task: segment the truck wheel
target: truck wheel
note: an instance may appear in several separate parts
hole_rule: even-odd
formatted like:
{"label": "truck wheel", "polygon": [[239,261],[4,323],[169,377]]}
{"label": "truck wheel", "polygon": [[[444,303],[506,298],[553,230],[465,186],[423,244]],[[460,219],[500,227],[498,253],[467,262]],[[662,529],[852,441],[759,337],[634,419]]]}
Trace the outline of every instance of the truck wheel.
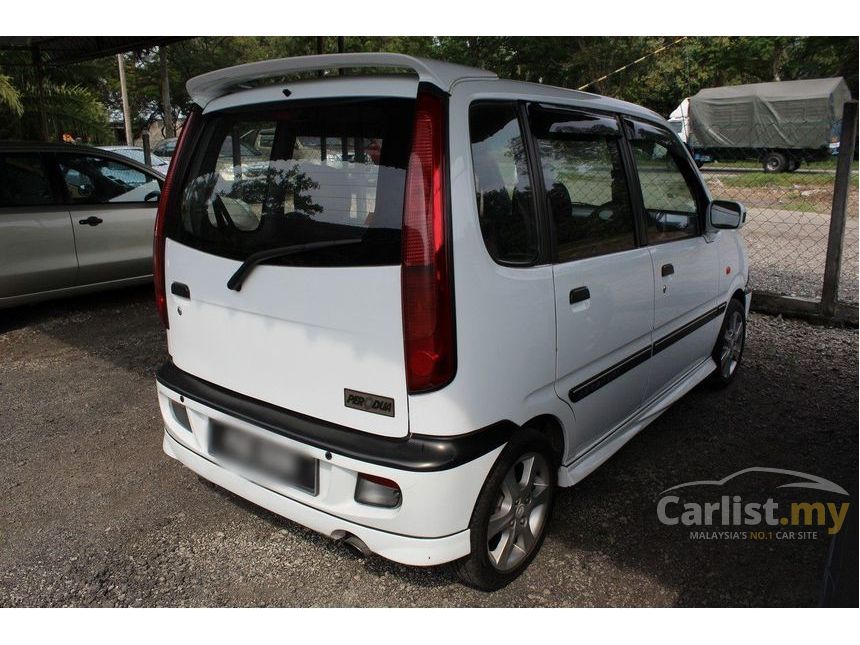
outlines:
{"label": "truck wheel", "polygon": [[478,497],[470,522],[471,554],[454,564],[457,575],[465,584],[484,591],[496,590],[510,583],[524,571],[540,549],[545,536],[553,504],[557,473],[550,442],[536,430],[526,428],[517,432],[502,452],[490,473]]}
{"label": "truck wheel", "polygon": [[764,172],[771,173],[783,172],[786,170],[788,162],[785,155],[779,152],[771,151],[764,156],[762,161]]}
{"label": "truck wheel", "polygon": [[787,172],[793,172],[800,168],[801,164],[801,159],[791,159],[788,161]]}

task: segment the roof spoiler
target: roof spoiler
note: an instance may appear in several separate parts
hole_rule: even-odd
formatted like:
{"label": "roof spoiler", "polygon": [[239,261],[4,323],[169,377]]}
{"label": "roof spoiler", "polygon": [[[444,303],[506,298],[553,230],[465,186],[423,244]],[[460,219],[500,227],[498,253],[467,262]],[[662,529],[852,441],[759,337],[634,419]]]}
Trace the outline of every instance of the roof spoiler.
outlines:
{"label": "roof spoiler", "polygon": [[480,69],[395,53],[345,53],[339,54],[316,55],[269,60],[240,65],[210,72],[188,80],[186,87],[193,102],[204,108],[213,100],[230,93],[238,86],[262,78],[269,78],[305,72],[352,68],[399,68],[411,70],[417,74],[419,81],[433,84],[446,92],[458,81],[466,79],[498,79],[495,73]]}

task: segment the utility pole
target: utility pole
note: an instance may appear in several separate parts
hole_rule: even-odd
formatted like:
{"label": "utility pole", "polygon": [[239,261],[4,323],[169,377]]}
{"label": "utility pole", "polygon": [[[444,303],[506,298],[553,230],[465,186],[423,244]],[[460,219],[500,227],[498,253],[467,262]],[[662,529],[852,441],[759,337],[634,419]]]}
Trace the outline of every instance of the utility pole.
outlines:
{"label": "utility pole", "polygon": [[131,118],[127,90],[124,63],[124,59],[122,54],[117,54],[121,90],[122,106],[125,130],[126,145],[133,145]]}
{"label": "utility pole", "polygon": [[164,112],[164,130],[165,138],[171,138],[175,136],[175,132],[173,120],[170,91],[167,61],[167,52],[164,45],[159,46],[160,70],[162,95],[162,104]]}
{"label": "utility pole", "polygon": [[858,101],[847,101],[843,107],[842,124],[829,230],[827,250],[826,254],[822,295],[822,313],[825,318],[834,318],[837,309],[840,273],[842,265],[843,244],[845,231],[847,206],[851,182],[851,166],[853,162],[855,143],[858,130]]}
{"label": "utility pole", "polygon": [[48,142],[50,139],[48,129],[48,124],[44,90],[44,73],[41,50],[38,45],[33,45],[31,49],[31,54],[36,76],[36,85],[39,115],[40,131],[43,141]]}

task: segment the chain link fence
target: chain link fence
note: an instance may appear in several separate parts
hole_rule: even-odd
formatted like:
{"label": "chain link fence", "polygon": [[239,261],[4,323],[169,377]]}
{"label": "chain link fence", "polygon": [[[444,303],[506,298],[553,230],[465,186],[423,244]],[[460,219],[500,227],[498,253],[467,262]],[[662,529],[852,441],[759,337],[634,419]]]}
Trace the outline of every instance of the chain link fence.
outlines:
{"label": "chain link fence", "polygon": [[[837,155],[815,159],[799,151],[778,169],[768,166],[768,151],[762,150],[743,159],[719,159],[702,167],[702,174],[714,198],[740,201],[748,208],[747,220],[742,232],[748,248],[750,264],[750,280],[754,293],[775,295],[790,299],[822,302],[832,216],[834,216],[834,192],[837,188],[837,168],[844,175],[845,160],[840,163]],[[851,164],[845,191],[845,220],[837,298],[841,303],[858,306],[858,177],[856,161],[848,157]],[[852,145],[842,145],[839,152],[853,156]],[[846,111],[846,116],[853,115],[856,123],[856,109]],[[846,129],[856,133],[856,125]]]}

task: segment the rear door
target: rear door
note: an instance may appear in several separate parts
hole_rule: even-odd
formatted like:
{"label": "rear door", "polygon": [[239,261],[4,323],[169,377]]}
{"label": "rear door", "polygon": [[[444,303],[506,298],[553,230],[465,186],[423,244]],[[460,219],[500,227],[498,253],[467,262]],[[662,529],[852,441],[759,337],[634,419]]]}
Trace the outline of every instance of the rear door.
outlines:
{"label": "rear door", "polygon": [[709,356],[721,318],[716,302],[719,274],[717,246],[705,234],[704,220],[707,203],[706,195],[688,155],[676,138],[667,131],[656,126],[630,120],[628,131],[642,197],[646,233],[651,255],[653,276],[656,286],[654,313],[654,348],[647,396],[654,396]]}
{"label": "rear door", "polygon": [[630,188],[622,157],[622,134],[616,117],[580,111],[532,106],[529,120],[538,153],[547,197],[555,262],[554,270],[557,328],[557,395],[572,406],[576,420],[576,453],[584,452],[636,411],[642,402],[646,386],[651,340],[654,284],[649,251],[639,246]]}
{"label": "rear door", "polygon": [[[166,288],[168,296],[170,354],[178,367],[208,381],[270,404],[358,430],[389,436],[404,436],[409,432],[401,307],[401,231],[406,170],[410,147],[414,99],[391,98],[326,101],[206,115],[184,179],[180,213],[169,213],[166,249]],[[258,131],[270,136],[264,149],[250,145]]]}
{"label": "rear door", "polygon": [[75,284],[77,268],[73,230],[67,207],[61,203],[47,159],[41,152],[0,152],[0,298],[16,296],[70,287]]}
{"label": "rear door", "polygon": [[156,176],[109,157],[104,157],[97,154],[59,153],[56,157],[67,195],[68,205],[74,229],[79,269],[77,283],[81,285],[148,275],[152,273],[152,244],[157,202],[162,184]]}

